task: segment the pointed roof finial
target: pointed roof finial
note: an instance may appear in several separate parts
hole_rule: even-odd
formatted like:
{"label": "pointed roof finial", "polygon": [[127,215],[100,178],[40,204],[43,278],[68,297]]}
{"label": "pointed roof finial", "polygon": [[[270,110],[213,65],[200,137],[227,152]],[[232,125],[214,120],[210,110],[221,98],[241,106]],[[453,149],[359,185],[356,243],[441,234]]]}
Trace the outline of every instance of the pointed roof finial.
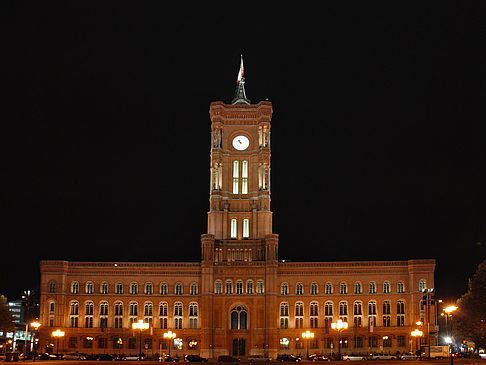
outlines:
{"label": "pointed roof finial", "polygon": [[244,71],[243,60],[243,56],[241,55],[240,69],[239,70],[237,78],[237,86],[234,99],[232,100],[232,104],[250,104],[250,100],[246,98],[246,94],[244,86],[245,81],[244,80]]}

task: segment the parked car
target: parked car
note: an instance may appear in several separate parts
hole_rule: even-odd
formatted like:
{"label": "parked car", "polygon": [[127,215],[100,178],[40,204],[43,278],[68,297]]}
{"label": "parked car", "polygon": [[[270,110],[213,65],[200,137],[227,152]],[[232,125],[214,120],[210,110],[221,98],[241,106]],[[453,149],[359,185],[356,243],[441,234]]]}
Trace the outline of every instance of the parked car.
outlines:
{"label": "parked car", "polygon": [[64,360],[86,360],[86,358],[83,354],[77,353],[65,353],[63,357]]}
{"label": "parked car", "polygon": [[380,354],[376,354],[371,357],[367,358],[370,360],[394,360],[398,358],[394,355]]}
{"label": "parked car", "polygon": [[365,360],[365,357],[362,355],[343,355],[342,359],[346,361],[356,361]]}
{"label": "parked car", "polygon": [[251,355],[247,357],[247,359],[250,363],[261,362],[270,362],[271,360],[271,358],[266,358],[261,355]]}
{"label": "parked car", "polygon": [[45,353],[38,353],[37,355],[37,359],[40,360],[53,360],[57,359],[57,356],[55,354]]}
{"label": "parked car", "polygon": [[115,361],[116,359],[115,357],[109,354],[99,354],[95,356],[95,359],[98,361]]}
{"label": "parked car", "polygon": [[312,355],[310,355],[309,358],[310,361],[330,361],[332,360],[328,357],[324,355],[320,355],[314,354]]}
{"label": "parked car", "polygon": [[159,357],[159,361],[168,362],[179,362],[179,358],[170,356],[168,355],[164,355]]}
{"label": "parked car", "polygon": [[222,355],[218,357],[217,361],[220,362],[239,362],[240,360],[241,359],[231,356],[226,355]]}
{"label": "parked car", "polygon": [[286,354],[282,354],[277,356],[277,361],[284,362],[284,361],[297,362],[301,361],[301,358],[293,355]]}
{"label": "parked car", "polygon": [[185,357],[185,361],[188,362],[206,362],[209,360],[206,358],[204,358],[198,355],[186,355]]}
{"label": "parked car", "polygon": [[415,354],[410,352],[409,353],[405,353],[400,356],[400,359],[403,360],[415,360],[419,358],[420,357]]}

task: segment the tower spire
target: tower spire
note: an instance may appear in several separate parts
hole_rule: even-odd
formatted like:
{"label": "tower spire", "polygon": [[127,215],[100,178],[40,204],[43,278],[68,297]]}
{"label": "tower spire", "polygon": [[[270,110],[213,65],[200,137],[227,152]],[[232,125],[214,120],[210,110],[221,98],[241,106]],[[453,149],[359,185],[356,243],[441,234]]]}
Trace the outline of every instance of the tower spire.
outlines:
{"label": "tower spire", "polygon": [[245,84],[244,75],[243,56],[241,55],[240,67],[239,70],[237,78],[237,85],[234,98],[232,101],[232,104],[250,104],[250,100],[246,98],[246,93],[244,85]]}

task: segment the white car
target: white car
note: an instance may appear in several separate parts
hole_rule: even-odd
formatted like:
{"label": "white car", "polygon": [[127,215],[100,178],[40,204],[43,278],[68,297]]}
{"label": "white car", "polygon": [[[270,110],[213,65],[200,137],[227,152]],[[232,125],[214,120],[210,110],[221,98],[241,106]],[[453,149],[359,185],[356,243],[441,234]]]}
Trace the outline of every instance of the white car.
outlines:
{"label": "white car", "polygon": [[270,362],[271,360],[271,358],[266,358],[261,355],[249,355],[247,359],[250,363],[261,362]]}
{"label": "white car", "polygon": [[397,357],[393,355],[373,355],[373,360],[393,360],[397,359]]}
{"label": "white car", "polygon": [[402,354],[400,358],[403,360],[415,360],[419,358],[416,354],[410,353],[406,353]]}
{"label": "white car", "polygon": [[365,360],[365,357],[361,355],[343,355],[343,360],[348,361],[356,361]]}

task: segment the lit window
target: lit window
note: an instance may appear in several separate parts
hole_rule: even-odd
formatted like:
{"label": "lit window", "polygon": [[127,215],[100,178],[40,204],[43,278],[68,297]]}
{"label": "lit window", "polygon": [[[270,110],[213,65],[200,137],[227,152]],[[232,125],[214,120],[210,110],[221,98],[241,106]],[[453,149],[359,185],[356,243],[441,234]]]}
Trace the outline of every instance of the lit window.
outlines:
{"label": "lit window", "polygon": [[183,311],[183,307],[182,303],[175,303],[174,308],[174,328],[178,329],[182,329]]}
{"label": "lit window", "polygon": [[159,304],[159,324],[161,329],[167,329],[168,327],[168,304],[165,302],[163,302]]}
{"label": "lit window", "polygon": [[299,302],[295,304],[295,328],[303,328],[304,314],[304,307],[303,303]]}
{"label": "lit window", "polygon": [[233,239],[237,238],[237,221],[234,217],[232,220],[231,218],[231,238]]}
{"label": "lit window", "polygon": [[249,220],[250,219],[247,218],[243,219],[243,238],[249,238]]}
{"label": "lit window", "polygon": [[196,303],[190,303],[189,308],[189,328],[194,329],[199,328],[197,327],[198,323],[198,304]]}
{"label": "lit window", "polygon": [[316,302],[312,302],[310,305],[310,327],[313,328],[318,328],[318,310],[319,304]]}
{"label": "lit window", "polygon": [[425,279],[421,279],[419,282],[419,289],[420,291],[424,291],[426,288],[426,283]]}
{"label": "lit window", "polygon": [[242,161],[242,194],[247,194],[248,192],[248,161],[244,160],[246,161]]}
{"label": "lit window", "polygon": [[284,303],[286,302],[280,304],[280,328],[283,329],[287,329],[289,325],[289,307],[288,303]]}
{"label": "lit window", "polygon": [[235,160],[233,163],[233,194],[238,194],[239,174],[239,161]]}

